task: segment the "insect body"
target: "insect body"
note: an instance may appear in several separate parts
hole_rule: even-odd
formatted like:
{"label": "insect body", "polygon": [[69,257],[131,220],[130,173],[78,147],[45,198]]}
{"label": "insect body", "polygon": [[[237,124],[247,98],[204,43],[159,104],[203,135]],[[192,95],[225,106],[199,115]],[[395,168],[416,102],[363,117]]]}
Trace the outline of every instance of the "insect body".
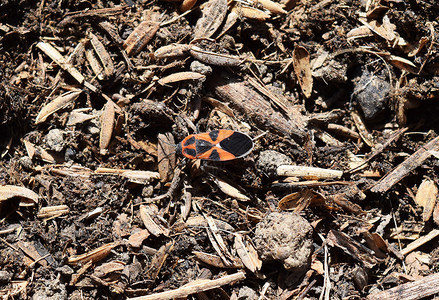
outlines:
{"label": "insect body", "polygon": [[177,153],[191,159],[200,159],[216,161],[227,161],[242,157],[248,154],[253,148],[253,140],[246,134],[232,130],[215,130],[210,132],[190,135],[185,138],[182,142],[177,145]]}

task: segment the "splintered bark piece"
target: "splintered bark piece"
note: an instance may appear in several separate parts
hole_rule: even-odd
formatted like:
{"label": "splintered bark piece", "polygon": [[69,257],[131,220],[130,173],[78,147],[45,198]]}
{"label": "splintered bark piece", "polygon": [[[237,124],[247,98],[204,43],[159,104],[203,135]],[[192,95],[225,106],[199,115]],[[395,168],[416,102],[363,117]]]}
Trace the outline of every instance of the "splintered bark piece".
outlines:
{"label": "splintered bark piece", "polygon": [[165,225],[159,223],[159,220],[155,219],[154,216],[159,214],[158,213],[158,209],[156,205],[151,204],[147,206],[145,205],[141,205],[139,209],[139,213],[144,225],[149,232],[153,235],[158,237],[162,234],[166,236],[169,236],[170,230],[164,226]]}
{"label": "splintered bark piece", "polygon": [[439,230],[435,229],[434,229],[428,233],[428,234],[417,239],[413,242],[409,244],[403,249],[401,250],[401,254],[403,255],[407,255],[407,254],[421,246],[430,241],[438,236],[439,236]]}
{"label": "splintered bark piece", "polygon": [[226,79],[219,76],[211,82],[211,86],[217,95],[224,101],[230,102],[244,114],[247,115],[249,120],[254,120],[256,124],[265,130],[271,130],[277,133],[302,140],[306,134],[305,128],[307,124],[307,119],[298,112],[293,115],[297,116],[293,119],[289,119],[273,108],[269,101],[251,86],[247,82],[236,79]]}
{"label": "splintered bark piece", "polygon": [[197,23],[194,30],[194,39],[203,38],[210,38],[218,29],[222,24],[226,16],[227,12],[227,0],[209,0],[204,7],[202,11],[202,17],[198,19]]}
{"label": "splintered bark piece", "polygon": [[338,170],[326,169],[321,168],[304,166],[286,165],[282,165],[277,168],[277,176],[288,176],[308,178],[317,179],[338,179],[342,177],[343,171]]}
{"label": "splintered bark piece", "polygon": [[431,151],[439,151],[439,137],[436,137],[422,147],[391,171],[379,180],[376,185],[371,188],[371,191],[377,193],[383,193],[387,191],[391,188],[402,179],[419,166],[427,159],[432,155]]}
{"label": "splintered bark piece", "polygon": [[121,176],[126,178],[131,182],[141,184],[149,184],[154,180],[159,179],[160,177],[158,172],[138,170],[121,169],[103,168],[97,168],[95,172],[97,174],[113,174]]}
{"label": "splintered bark piece", "polygon": [[158,293],[151,295],[142,296],[133,298],[129,298],[129,300],[160,300],[180,298],[184,298],[192,294],[199,293],[203,291],[207,291],[213,289],[238,281],[242,280],[246,278],[244,272],[239,272],[229,275],[223,276],[223,277],[211,280],[197,280],[177,289]]}
{"label": "splintered bark piece", "polygon": [[156,33],[160,27],[160,23],[152,21],[143,21],[138,25],[125,41],[123,45],[124,49],[126,50],[128,55],[135,55],[139,53],[148,43],[153,37]]}
{"label": "splintered bark piece", "polygon": [[98,88],[85,80],[85,78],[65,57],[52,46],[50,44],[43,42],[39,42],[37,45],[38,48],[47,55],[54,61],[64,70],[68,72],[71,76],[81,84],[82,84],[93,92],[97,92]]}
{"label": "splintered bark piece", "polygon": [[53,60],[63,69],[68,72],[81,84],[83,83],[85,79],[83,75],[74,67],[69,63],[68,64],[67,59],[52,46],[50,44],[43,42],[39,42],[36,46]]}
{"label": "splintered bark piece", "polygon": [[370,295],[366,298],[369,300],[379,300],[383,299],[392,300],[411,300],[424,298],[435,294],[439,293],[439,273],[435,273],[415,281],[402,284],[390,289]]}

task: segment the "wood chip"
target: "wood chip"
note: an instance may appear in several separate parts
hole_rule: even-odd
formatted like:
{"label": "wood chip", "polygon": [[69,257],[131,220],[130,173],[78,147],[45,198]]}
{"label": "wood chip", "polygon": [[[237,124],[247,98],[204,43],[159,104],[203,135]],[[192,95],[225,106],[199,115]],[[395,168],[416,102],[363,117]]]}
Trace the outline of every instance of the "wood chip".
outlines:
{"label": "wood chip", "polygon": [[401,250],[401,254],[404,255],[404,256],[413,251],[424,244],[429,242],[438,236],[439,236],[439,230],[435,229],[432,229],[427,235],[420,237],[413,242],[409,244],[403,249]]}
{"label": "wood chip", "polygon": [[80,84],[84,83],[85,79],[83,75],[74,67],[69,63],[65,57],[58,52],[54,47],[47,43],[43,42],[39,42],[36,46],[53,60],[63,69],[70,73]]}
{"label": "wood chip", "polygon": [[260,128],[264,130],[271,130],[276,133],[302,140],[306,134],[306,125],[309,120],[293,108],[294,112],[289,114],[296,116],[293,118],[288,118],[281,114],[278,109],[274,109],[271,103],[248,83],[237,78],[224,78],[221,76],[216,76],[215,79],[209,82],[210,86],[222,101],[230,102],[235,107],[250,119],[255,121]]}
{"label": "wood chip", "polygon": [[258,9],[251,7],[243,6],[239,5],[235,5],[232,9],[233,12],[240,16],[260,21],[264,21],[270,18],[270,15]]}
{"label": "wood chip", "polygon": [[193,39],[208,38],[212,37],[215,32],[219,29],[226,17],[228,8],[227,4],[227,0],[209,0],[205,5],[202,11],[202,16],[198,20],[195,26]]}
{"label": "wood chip", "polygon": [[189,10],[196,4],[197,0],[183,0],[181,6],[180,4],[180,9],[183,13]]}
{"label": "wood chip", "polygon": [[280,4],[270,0],[257,0],[256,2],[262,5],[266,10],[270,11],[270,13],[275,14],[285,14],[287,13]]}
{"label": "wood chip", "polygon": [[302,211],[306,208],[310,206],[317,206],[325,204],[326,200],[324,196],[319,193],[309,189],[304,189],[302,190],[285,196],[279,201],[278,206],[280,210],[294,209],[294,212],[298,213]]}
{"label": "wood chip", "polygon": [[139,230],[134,233],[129,237],[128,242],[129,243],[131,247],[137,248],[141,247],[142,244],[144,240],[146,240],[150,235],[149,231],[145,229],[141,230]]}
{"label": "wood chip", "polygon": [[326,240],[330,246],[334,246],[339,248],[347,254],[358,261],[363,263],[366,268],[372,268],[379,262],[378,258],[375,258],[373,251],[360,244],[346,234],[335,230],[331,230],[328,235]]}

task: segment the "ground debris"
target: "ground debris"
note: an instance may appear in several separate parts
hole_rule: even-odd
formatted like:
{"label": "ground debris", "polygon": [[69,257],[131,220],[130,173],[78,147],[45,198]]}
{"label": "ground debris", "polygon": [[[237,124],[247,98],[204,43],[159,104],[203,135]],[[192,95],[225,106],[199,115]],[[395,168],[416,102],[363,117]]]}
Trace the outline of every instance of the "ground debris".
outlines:
{"label": "ground debris", "polygon": [[221,0],[123,1],[69,1],[5,1],[1,4],[0,51],[0,298],[77,298],[98,299],[139,297],[143,299],[187,298],[214,299],[305,299],[390,298],[399,290],[401,296],[421,298],[437,292],[434,283],[438,267],[439,203],[438,199],[439,149],[438,124],[439,72],[437,1],[373,1]]}

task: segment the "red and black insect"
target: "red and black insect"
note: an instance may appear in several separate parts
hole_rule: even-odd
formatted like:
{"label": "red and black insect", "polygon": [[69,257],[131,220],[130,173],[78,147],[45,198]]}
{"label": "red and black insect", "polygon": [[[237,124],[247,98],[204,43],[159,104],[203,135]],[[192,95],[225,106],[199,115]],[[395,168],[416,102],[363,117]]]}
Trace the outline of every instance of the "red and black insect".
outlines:
{"label": "red and black insect", "polygon": [[191,159],[199,159],[217,161],[226,161],[231,160],[245,156],[253,150],[253,140],[246,134],[232,130],[215,130],[210,132],[189,135],[181,142],[177,146],[176,153]]}

